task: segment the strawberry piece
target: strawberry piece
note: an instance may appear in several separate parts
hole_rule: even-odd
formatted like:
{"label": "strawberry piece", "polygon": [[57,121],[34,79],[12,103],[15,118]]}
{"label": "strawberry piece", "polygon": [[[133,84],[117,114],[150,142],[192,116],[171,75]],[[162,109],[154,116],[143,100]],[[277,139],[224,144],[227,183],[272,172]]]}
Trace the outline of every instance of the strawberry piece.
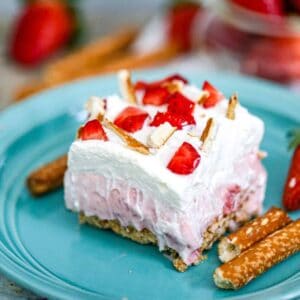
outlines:
{"label": "strawberry piece", "polygon": [[152,82],[150,83],[142,81],[140,81],[136,82],[135,87],[136,90],[143,90],[149,88],[160,87],[167,83],[169,83],[175,80],[181,81],[186,84],[188,83],[188,80],[182,76],[178,74],[174,74],[172,75],[167,77],[161,80]]}
{"label": "strawberry piece", "polygon": [[130,107],[125,108],[116,118],[114,122],[114,124],[128,132],[132,133],[137,131],[141,129],[147,117],[149,116],[148,113],[136,107],[128,106]]}
{"label": "strawberry piece", "polygon": [[80,129],[79,134],[79,138],[82,140],[99,140],[108,141],[108,140],[107,136],[102,126],[98,120],[94,119],[94,120],[89,121]]}
{"label": "strawberry piece", "polygon": [[195,105],[196,104],[178,92],[176,92],[170,96],[168,107],[168,111],[175,114],[187,115],[191,115],[194,109]]}
{"label": "strawberry piece", "polygon": [[53,53],[62,46],[69,40],[74,29],[74,19],[67,6],[63,2],[55,1],[31,1],[25,8],[21,15],[18,19],[13,32],[12,42],[10,48],[10,55],[18,62],[24,65],[30,66],[40,62]]}
{"label": "strawberry piece", "polygon": [[227,190],[225,194],[225,203],[223,209],[223,213],[226,215],[230,214],[235,209],[237,198],[241,191],[241,189],[239,185],[231,185]]}
{"label": "strawberry piece", "polygon": [[152,105],[159,106],[167,103],[169,98],[170,94],[167,88],[159,86],[155,87],[147,88],[145,91],[145,93],[142,100],[144,105]]}
{"label": "strawberry piece", "polygon": [[203,84],[202,89],[203,91],[207,91],[209,94],[209,96],[207,98],[206,97],[202,103],[203,107],[207,109],[208,108],[214,107],[223,97],[222,93],[221,93],[213,86],[207,81],[206,80]]}
{"label": "strawberry piece", "polygon": [[201,158],[199,154],[194,147],[190,144],[186,142],[184,142],[175,153],[171,160],[170,161],[167,166],[168,169],[174,173],[182,175],[187,175],[193,173],[193,172],[198,166],[200,162]]}
{"label": "strawberry piece", "polygon": [[150,126],[154,126],[156,127],[166,122],[168,122],[173,126],[178,128],[176,129],[182,129],[183,126],[196,124],[194,117],[191,115],[185,115],[175,114],[168,111],[163,113],[162,112],[158,112],[150,124]]}
{"label": "strawberry piece", "polygon": [[246,9],[259,13],[270,15],[283,16],[284,14],[284,2],[281,0],[250,0],[252,1],[246,0],[230,0],[234,3]]}
{"label": "strawberry piece", "polygon": [[300,130],[298,130],[295,135],[294,144],[296,147],[295,151],[293,155],[289,171],[284,190],[283,197],[283,204],[286,209],[291,210],[295,210],[300,209]]}
{"label": "strawberry piece", "polygon": [[174,43],[179,46],[181,50],[186,51],[190,50],[192,47],[193,37],[192,35],[196,17],[200,14],[200,8],[199,4],[193,3],[183,3],[174,6],[170,11],[168,17],[168,37],[170,42]]}

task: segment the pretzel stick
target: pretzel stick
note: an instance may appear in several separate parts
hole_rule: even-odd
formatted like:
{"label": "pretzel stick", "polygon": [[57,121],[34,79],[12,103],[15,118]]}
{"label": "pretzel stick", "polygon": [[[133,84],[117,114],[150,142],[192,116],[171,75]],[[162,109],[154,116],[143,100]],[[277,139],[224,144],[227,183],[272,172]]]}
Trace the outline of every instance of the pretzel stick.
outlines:
{"label": "pretzel stick", "polygon": [[279,208],[273,207],[263,215],[246,224],[237,231],[223,238],[218,245],[218,249],[219,257],[222,262],[227,262],[231,260],[247,249],[255,243],[261,240],[270,234],[279,229],[287,225],[291,220],[285,212]]}
{"label": "pretzel stick", "polygon": [[31,193],[35,196],[40,196],[62,186],[63,182],[64,174],[67,168],[67,155],[64,155],[53,161],[45,165],[31,173],[27,179],[27,185]]}
{"label": "pretzel stick", "polygon": [[57,82],[61,82],[65,80],[65,78],[73,77],[77,74],[80,74],[82,70],[95,66],[95,65],[100,66],[106,63],[117,55],[129,46],[135,38],[138,31],[132,28],[123,29],[123,30],[104,37],[92,43],[87,45],[76,51],[62,58],[51,64],[46,68],[44,76],[45,80],[52,83]]}
{"label": "pretzel stick", "polygon": [[215,284],[219,287],[225,289],[236,289],[240,288],[259,275],[296,252],[300,251],[300,219],[280,229],[254,245],[234,259],[222,265],[215,270],[214,277]]}
{"label": "pretzel stick", "polygon": [[60,82],[50,82],[50,81],[31,84],[29,90],[26,85],[25,87],[21,88],[21,92],[17,93],[18,97],[18,100],[21,100],[22,95],[24,95],[24,90],[26,90],[26,97],[32,94],[39,92],[44,89],[58,85],[62,83],[70,81],[75,79],[82,78],[90,76],[99,75],[105,74],[117,71],[122,68],[135,69],[153,66],[159,64],[161,64],[175,57],[177,53],[177,48],[171,45],[167,45],[166,47],[150,53],[146,54],[138,55],[130,54],[126,54],[111,61],[107,61],[105,65],[95,66],[83,69],[84,70],[78,70],[78,73],[70,75],[60,78]]}

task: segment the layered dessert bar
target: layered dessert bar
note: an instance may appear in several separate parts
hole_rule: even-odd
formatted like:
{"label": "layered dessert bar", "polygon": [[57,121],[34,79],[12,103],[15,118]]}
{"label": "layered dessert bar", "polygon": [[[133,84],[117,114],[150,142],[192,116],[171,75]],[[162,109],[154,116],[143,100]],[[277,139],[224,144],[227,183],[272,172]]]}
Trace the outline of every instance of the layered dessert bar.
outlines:
{"label": "layered dessert bar", "polygon": [[209,82],[204,82],[202,88],[191,84],[183,77],[177,74],[152,82],[139,81],[133,83],[129,72],[125,70],[119,72],[119,78],[121,93],[103,98],[92,96],[86,104],[87,121],[79,128],[77,138],[71,145],[68,155],[68,169],[65,176],[65,202],[67,208],[79,214],[80,221],[106,229],[110,229],[123,236],[144,244],[152,243],[169,256],[177,270],[184,271],[189,266],[203,260],[203,251],[224,233],[229,226],[245,221],[261,212],[266,182],[266,173],[261,162],[264,153],[259,148],[264,132],[264,123],[240,105],[236,95],[231,96],[229,100]]}

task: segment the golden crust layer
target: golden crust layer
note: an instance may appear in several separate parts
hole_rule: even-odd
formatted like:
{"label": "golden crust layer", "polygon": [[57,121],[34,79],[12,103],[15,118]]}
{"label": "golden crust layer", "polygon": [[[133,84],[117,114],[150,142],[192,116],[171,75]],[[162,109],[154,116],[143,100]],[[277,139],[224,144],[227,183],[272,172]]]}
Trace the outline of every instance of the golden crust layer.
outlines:
{"label": "golden crust layer", "polygon": [[[140,231],[131,226],[126,227],[122,227],[117,220],[102,220],[95,216],[85,216],[82,212],[79,215],[79,220],[81,224],[87,223],[88,224],[103,229],[109,229],[118,234],[122,236],[130,239],[136,242],[143,244],[157,244],[157,240],[154,234],[147,229],[144,229]],[[216,220],[207,230],[203,235],[204,240],[202,246],[199,250],[199,255],[198,260],[193,264],[197,264],[204,259],[203,251],[209,249],[215,241],[219,239],[225,232],[228,229],[230,221],[235,221],[244,222],[247,220],[236,220],[236,214],[232,214],[225,217],[220,220]],[[186,271],[188,267],[179,256],[175,250],[171,249],[165,249],[165,252],[169,255],[176,270],[182,272]]]}

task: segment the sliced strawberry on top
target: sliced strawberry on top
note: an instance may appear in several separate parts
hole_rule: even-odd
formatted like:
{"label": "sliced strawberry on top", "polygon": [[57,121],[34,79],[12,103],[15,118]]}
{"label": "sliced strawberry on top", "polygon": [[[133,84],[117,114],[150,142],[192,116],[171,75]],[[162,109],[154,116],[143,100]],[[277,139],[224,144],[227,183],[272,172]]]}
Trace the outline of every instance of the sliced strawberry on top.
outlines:
{"label": "sliced strawberry on top", "polygon": [[137,131],[141,129],[142,128],[147,117],[149,116],[147,112],[136,107],[130,106],[129,106],[119,113],[119,114],[114,121],[114,124],[126,131],[132,133]]}
{"label": "sliced strawberry on top", "polygon": [[195,103],[187,98],[185,96],[178,92],[176,92],[170,96],[168,107],[168,111],[172,113],[184,115],[191,115],[194,109],[195,105]]}
{"label": "sliced strawberry on top", "polygon": [[175,153],[171,160],[170,161],[167,166],[168,169],[174,173],[183,175],[187,175],[193,173],[193,171],[198,167],[201,158],[200,155],[192,145],[186,142],[184,142]]}
{"label": "sliced strawberry on top", "polygon": [[148,88],[146,89],[142,100],[144,105],[152,105],[159,106],[167,103],[170,95],[170,93],[166,87],[156,86],[158,87],[154,87]]}
{"label": "sliced strawberry on top", "polygon": [[270,15],[284,16],[284,1],[282,0],[231,0],[233,3],[243,7],[244,8],[255,12]]}
{"label": "sliced strawberry on top", "polygon": [[98,120],[96,119],[89,121],[80,129],[79,134],[79,138],[82,140],[99,140],[108,141],[107,135],[106,134],[102,126]]}
{"label": "sliced strawberry on top", "polygon": [[283,197],[283,203],[285,208],[289,210],[295,210],[300,209],[300,130],[296,130],[298,131],[295,131],[295,136],[293,141],[292,146],[296,147],[294,152],[289,171],[284,190]]}
{"label": "sliced strawberry on top", "polygon": [[210,108],[215,106],[223,97],[222,93],[221,93],[211,84],[207,81],[206,81],[203,83],[202,90],[205,91],[209,93],[208,97],[207,97],[203,100],[202,104],[204,108]]}
{"label": "sliced strawberry on top", "polygon": [[161,113],[163,112],[158,112],[154,117],[154,118],[150,124],[150,126],[154,126],[156,127],[166,122],[168,122],[173,126],[179,128],[177,129],[182,129],[183,126],[196,124],[194,117],[191,115],[184,115],[176,114],[166,111],[168,112]]}
{"label": "sliced strawberry on top", "polygon": [[141,90],[149,88],[160,87],[167,83],[169,83],[175,80],[181,81],[186,84],[188,83],[188,80],[182,76],[178,74],[173,74],[161,80],[152,82],[149,83],[149,82],[140,81],[136,82],[135,87],[136,90]]}

